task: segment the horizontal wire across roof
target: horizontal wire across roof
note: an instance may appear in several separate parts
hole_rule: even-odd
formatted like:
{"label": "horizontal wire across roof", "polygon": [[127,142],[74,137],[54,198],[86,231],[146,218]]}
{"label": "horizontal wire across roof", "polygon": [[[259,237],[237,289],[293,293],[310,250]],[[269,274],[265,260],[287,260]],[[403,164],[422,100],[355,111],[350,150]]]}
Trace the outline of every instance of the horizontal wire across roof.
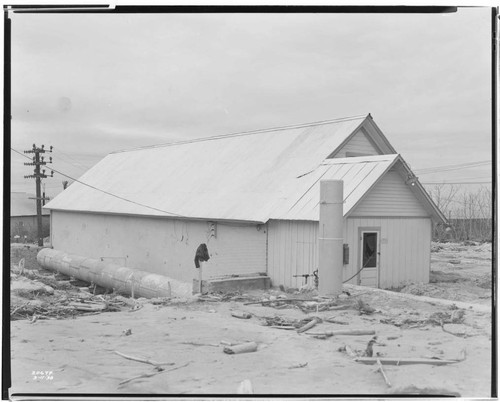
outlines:
{"label": "horizontal wire across roof", "polygon": [[266,222],[270,219],[319,220],[319,182],[323,179],[344,179],[345,215],[398,158],[397,154],[337,159],[325,159],[365,123],[369,115],[358,117],[228,135],[117,152],[108,155],[78,180],[84,183],[75,182],[46,205],[46,209],[105,213],[189,218],[194,219]]}

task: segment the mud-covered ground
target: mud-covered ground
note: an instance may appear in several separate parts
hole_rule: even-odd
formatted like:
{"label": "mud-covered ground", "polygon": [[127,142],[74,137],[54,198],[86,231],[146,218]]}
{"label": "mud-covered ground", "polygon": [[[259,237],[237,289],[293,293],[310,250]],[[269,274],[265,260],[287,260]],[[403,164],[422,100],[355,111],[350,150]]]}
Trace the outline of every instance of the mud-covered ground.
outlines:
{"label": "mud-covered ground", "polygon": [[[338,300],[319,300],[313,292],[294,294],[278,290],[208,297],[197,300],[134,300],[107,294],[95,294],[93,289],[42,270],[32,273],[20,273],[17,265],[24,256],[26,270],[39,269],[36,264],[36,247],[11,250],[12,284],[25,280],[40,280],[54,289],[53,293],[18,291],[12,292],[11,309],[12,393],[145,394],[236,394],[245,380],[255,394],[348,395],[421,394],[442,394],[466,397],[489,397],[491,393],[491,245],[450,244],[433,244],[431,284],[408,284],[399,292],[383,292],[357,287],[345,287],[351,295],[343,294]],[[376,331],[372,357],[401,359],[400,365],[383,365],[390,387],[375,367],[354,360],[369,353],[369,342],[375,335],[334,335],[320,339],[309,334],[346,330]],[[225,346],[253,341],[258,345],[256,351],[242,354],[224,354]],[[308,331],[299,334],[293,326],[301,326],[315,316],[322,321]],[[438,362],[451,359],[451,364],[401,364],[420,358]],[[252,318],[242,319],[232,316],[237,312],[248,312]],[[269,324],[288,324],[291,329],[272,328]],[[86,306],[96,311],[77,310],[75,306]],[[122,354],[150,362],[142,362],[125,358]],[[310,301],[284,302],[298,298]],[[457,301],[442,303],[439,298]],[[265,303],[245,304],[266,299]]]}

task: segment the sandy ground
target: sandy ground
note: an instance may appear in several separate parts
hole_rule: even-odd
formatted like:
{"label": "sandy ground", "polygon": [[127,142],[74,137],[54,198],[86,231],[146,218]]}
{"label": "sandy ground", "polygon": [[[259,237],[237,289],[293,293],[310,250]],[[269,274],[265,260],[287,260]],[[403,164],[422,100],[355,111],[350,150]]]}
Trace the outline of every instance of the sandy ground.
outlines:
{"label": "sandy ground", "polygon": [[[17,393],[141,394],[235,394],[242,380],[250,380],[255,394],[356,395],[432,393],[487,398],[491,393],[491,314],[483,308],[469,308],[465,310],[463,323],[439,325],[414,323],[438,313],[449,314],[458,309],[438,302],[421,301],[386,292],[372,292],[368,289],[351,290],[351,296],[343,296],[340,305],[360,298],[376,310],[372,315],[361,315],[357,309],[305,313],[297,308],[281,309],[232,301],[222,302],[203,301],[157,305],[144,302],[138,311],[107,312],[67,319],[16,320],[11,322],[11,345],[12,397]],[[432,295],[433,288],[424,288],[444,285],[440,296],[487,306],[491,302],[491,291],[485,287],[486,276],[491,272],[491,245],[475,252],[474,246],[467,246],[462,250],[451,250],[455,245],[442,245],[432,253],[433,276],[457,279],[452,274],[461,276],[457,281],[407,286],[401,293]],[[459,359],[466,350],[465,360],[449,365],[417,365],[383,366],[392,386],[388,387],[376,367],[359,363],[340,349],[346,345],[362,354],[372,336],[334,336],[323,340],[295,332],[263,326],[265,316],[301,319],[309,316],[332,317],[349,325],[320,323],[310,332],[321,332],[340,329],[374,329],[378,338],[373,351],[381,357]],[[223,352],[221,341],[236,343],[255,341],[259,349],[252,353],[230,355]],[[171,364],[163,366],[164,371],[158,373],[152,365],[126,359],[114,352]],[[246,320],[230,316],[236,310],[251,313],[253,318]],[[119,382],[141,375],[155,373],[151,377],[136,379],[123,384]],[[254,297],[281,294],[278,289],[266,294],[254,293]]]}

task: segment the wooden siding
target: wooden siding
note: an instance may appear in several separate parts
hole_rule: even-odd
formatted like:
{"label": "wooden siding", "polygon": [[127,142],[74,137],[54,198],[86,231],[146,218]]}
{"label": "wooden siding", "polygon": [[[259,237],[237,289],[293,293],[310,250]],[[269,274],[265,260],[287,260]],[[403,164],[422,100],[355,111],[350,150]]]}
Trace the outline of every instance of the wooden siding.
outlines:
{"label": "wooden siding", "polygon": [[[430,268],[431,218],[404,218],[384,217],[382,218],[347,218],[344,223],[344,243],[349,245],[349,264],[343,265],[343,279],[347,279],[356,273],[360,268],[359,261],[360,247],[359,228],[378,228],[380,232],[380,257],[379,288],[394,288],[402,285],[406,282],[428,282]],[[274,286],[300,287],[305,283],[304,278],[294,278],[293,275],[310,274],[317,269],[317,263],[318,245],[317,241],[318,231],[318,222],[306,221],[276,221],[269,221],[268,264],[268,273]],[[358,285],[358,275],[348,282]]]}
{"label": "wooden siding", "polygon": [[352,156],[351,153],[353,153],[357,156],[375,155],[384,154],[380,152],[368,138],[364,131],[365,130],[360,130],[338,151],[334,154],[334,158],[342,158]]}
{"label": "wooden siding", "polygon": [[[319,222],[301,221],[273,220],[268,223],[268,274],[272,281],[273,286],[283,285],[289,287],[294,287],[298,288],[306,283],[303,277],[293,277],[293,275],[311,274],[317,267],[318,230]],[[308,283],[314,279],[310,276]]]}
{"label": "wooden siding", "polygon": [[[391,218],[350,218],[346,219],[345,241],[350,247],[350,264],[344,267],[344,278],[346,279],[353,275],[361,268],[359,228],[380,228],[379,288],[392,288],[400,286],[406,282],[422,282],[427,283],[429,280],[431,236],[431,218]],[[358,276],[349,281],[349,283],[358,284]]]}
{"label": "wooden siding", "polygon": [[71,253],[97,258],[104,257],[108,261],[189,282],[198,275],[194,262],[195,249],[202,243],[207,244],[211,258],[204,265],[203,274],[205,278],[236,274],[252,274],[266,271],[266,227],[253,225],[226,225],[218,223],[215,238],[211,236],[208,221],[191,221],[160,218],[52,211],[52,244],[55,249]]}
{"label": "wooden siding", "polygon": [[362,201],[354,209],[350,216],[400,216],[425,217],[429,215],[406,184],[401,176],[395,171],[389,171],[368,193]]}

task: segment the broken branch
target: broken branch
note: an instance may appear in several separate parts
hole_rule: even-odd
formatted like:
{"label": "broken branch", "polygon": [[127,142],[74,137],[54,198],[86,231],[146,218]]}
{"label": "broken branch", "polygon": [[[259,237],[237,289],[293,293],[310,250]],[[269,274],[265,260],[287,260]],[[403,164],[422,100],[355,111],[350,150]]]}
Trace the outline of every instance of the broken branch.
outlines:
{"label": "broken branch", "polygon": [[383,366],[379,359],[377,357],[377,362],[378,370],[382,375],[386,384],[389,388],[392,386],[384,370],[383,371]]}
{"label": "broken branch", "polygon": [[118,354],[118,355],[127,359],[144,363],[152,365],[156,367],[162,366],[165,365],[173,365],[176,363],[162,363],[153,361],[128,355],[126,355],[117,351],[114,351],[114,353]]}

